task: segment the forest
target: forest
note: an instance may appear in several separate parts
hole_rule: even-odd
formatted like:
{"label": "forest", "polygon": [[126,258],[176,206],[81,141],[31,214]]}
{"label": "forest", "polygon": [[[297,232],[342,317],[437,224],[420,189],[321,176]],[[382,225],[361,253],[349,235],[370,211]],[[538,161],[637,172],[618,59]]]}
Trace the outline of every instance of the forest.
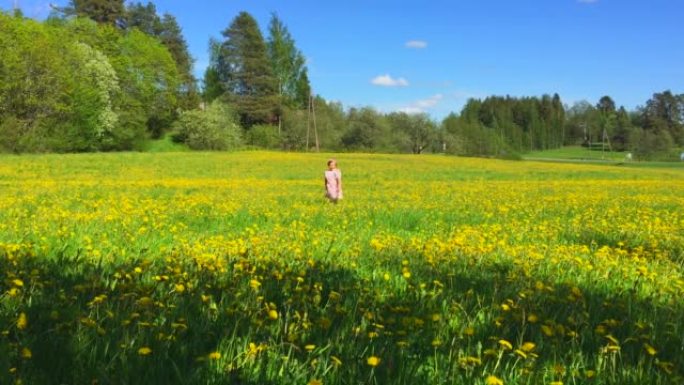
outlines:
{"label": "forest", "polygon": [[372,107],[347,107],[312,93],[305,57],[284,22],[274,13],[264,30],[248,12],[241,12],[229,21],[218,39],[207,41],[211,60],[201,80],[193,75],[193,61],[181,28],[173,14],[159,14],[153,2],[125,4],[123,0],[71,0],[68,6],[54,9],[45,22],[27,18],[18,11],[0,14],[0,151],[11,153],[120,151],[144,151],[149,141],[166,137],[195,150],[228,150],[252,148],[292,151],[380,152],[399,153],[445,153],[458,155],[515,158],[529,151],[552,149],[572,145],[632,152],[637,159],[674,159],[684,144],[684,95],[665,90],[654,93],[643,105],[628,111],[607,95],[597,100],[566,104],[557,93],[534,96],[496,96],[468,100],[460,111],[455,111],[439,122],[428,115],[380,111]]}

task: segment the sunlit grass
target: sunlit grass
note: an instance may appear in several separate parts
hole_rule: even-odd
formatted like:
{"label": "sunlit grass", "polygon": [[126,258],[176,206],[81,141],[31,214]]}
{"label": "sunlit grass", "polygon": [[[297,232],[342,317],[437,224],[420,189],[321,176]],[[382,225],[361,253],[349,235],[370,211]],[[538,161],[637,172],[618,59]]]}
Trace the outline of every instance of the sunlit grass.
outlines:
{"label": "sunlit grass", "polygon": [[445,157],[348,154],[336,156],[344,177],[345,200],[337,205],[328,204],[323,196],[323,172],[328,154],[247,153],[194,153],[0,156],[0,383],[74,383],[357,384],[551,384],[668,384],[681,382],[684,365],[684,275],[684,176],[679,169],[628,169],[611,166],[537,163]]}

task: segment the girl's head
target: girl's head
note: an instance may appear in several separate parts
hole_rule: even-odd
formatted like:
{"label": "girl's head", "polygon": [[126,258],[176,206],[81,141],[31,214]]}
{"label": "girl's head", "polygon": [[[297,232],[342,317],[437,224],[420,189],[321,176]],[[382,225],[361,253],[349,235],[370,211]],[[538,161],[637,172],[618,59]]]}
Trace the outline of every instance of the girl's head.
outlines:
{"label": "girl's head", "polygon": [[336,167],[336,160],[334,159],[329,159],[327,162],[328,169],[330,170],[334,170]]}

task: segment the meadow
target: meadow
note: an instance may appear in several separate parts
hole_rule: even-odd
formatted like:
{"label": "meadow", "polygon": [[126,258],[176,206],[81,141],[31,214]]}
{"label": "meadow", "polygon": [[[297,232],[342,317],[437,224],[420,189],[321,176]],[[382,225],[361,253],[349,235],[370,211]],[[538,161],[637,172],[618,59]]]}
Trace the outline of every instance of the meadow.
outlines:
{"label": "meadow", "polygon": [[680,384],[684,382],[684,176],[683,168],[511,161],[435,156],[337,154],[344,181],[345,200],[334,206],[324,200],[322,174],[329,154],[297,154],[262,152],[213,153],[207,152],[0,156],[0,384],[527,384]]}

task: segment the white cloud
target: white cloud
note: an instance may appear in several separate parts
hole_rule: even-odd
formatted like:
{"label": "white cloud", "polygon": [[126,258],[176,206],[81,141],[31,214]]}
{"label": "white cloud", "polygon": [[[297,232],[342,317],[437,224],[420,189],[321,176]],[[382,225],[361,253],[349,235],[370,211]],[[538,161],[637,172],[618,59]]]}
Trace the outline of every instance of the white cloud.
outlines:
{"label": "white cloud", "polygon": [[444,98],[444,94],[436,94],[428,98],[418,100],[408,105],[397,110],[400,112],[404,112],[409,114],[413,114],[424,113],[428,110],[434,107]]}
{"label": "white cloud", "polygon": [[418,40],[410,40],[405,43],[405,47],[410,48],[419,49],[423,49],[427,47],[427,43],[426,41]]}
{"label": "white cloud", "polygon": [[389,87],[400,87],[398,86],[404,87],[409,85],[408,81],[401,77],[397,78],[393,78],[388,74],[384,74],[386,75],[381,75],[377,76],[370,81],[373,85]]}

